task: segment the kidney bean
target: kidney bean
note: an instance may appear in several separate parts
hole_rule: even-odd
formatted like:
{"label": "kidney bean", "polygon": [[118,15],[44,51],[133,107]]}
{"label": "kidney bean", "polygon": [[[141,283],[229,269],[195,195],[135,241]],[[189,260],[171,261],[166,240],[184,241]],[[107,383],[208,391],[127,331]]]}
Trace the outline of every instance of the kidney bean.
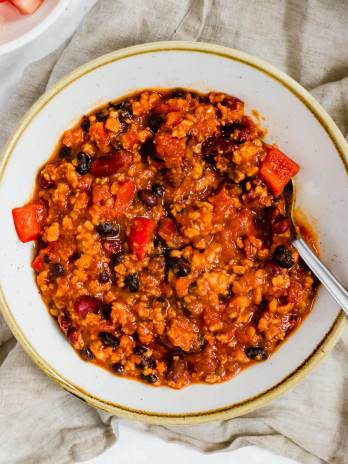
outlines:
{"label": "kidney bean", "polygon": [[77,312],[80,316],[84,317],[90,312],[92,312],[96,313],[101,305],[101,301],[98,299],[94,297],[87,295],[83,295],[81,296],[75,300],[74,307],[75,312]]}
{"label": "kidney bean", "polygon": [[270,260],[265,263],[265,269],[270,271],[273,275],[278,275],[281,271],[281,267],[279,266],[274,262]]}
{"label": "kidney bean", "polygon": [[84,346],[84,341],[81,333],[78,329],[74,328],[70,328],[68,332],[68,338],[72,346],[77,350],[82,350]]}
{"label": "kidney bean", "polygon": [[152,191],[147,189],[143,189],[138,192],[138,196],[139,198],[146,206],[153,207],[157,204],[157,199],[154,193],[152,193]]}
{"label": "kidney bean", "polygon": [[290,220],[284,217],[280,217],[273,223],[272,228],[273,232],[277,234],[284,234],[290,227]]}
{"label": "kidney bean", "polygon": [[69,330],[71,326],[71,322],[70,319],[66,313],[60,313],[57,318],[58,324],[60,328],[65,335],[67,335],[68,331]]}
{"label": "kidney bean", "polygon": [[103,247],[106,252],[111,255],[116,254],[121,251],[122,247],[122,244],[120,240],[118,239],[114,239],[116,240],[105,240],[103,243]]}

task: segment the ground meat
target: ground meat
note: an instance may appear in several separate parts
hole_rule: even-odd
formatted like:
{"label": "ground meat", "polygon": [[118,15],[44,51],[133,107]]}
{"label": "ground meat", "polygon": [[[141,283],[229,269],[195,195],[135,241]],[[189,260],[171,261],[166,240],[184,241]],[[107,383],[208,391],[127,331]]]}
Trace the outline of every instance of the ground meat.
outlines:
{"label": "ground meat", "polygon": [[191,91],[150,89],[109,104],[82,118],[78,126],[65,132],[55,154],[40,171],[34,201],[44,209],[34,266],[41,295],[64,334],[83,359],[106,368],[114,374],[138,379],[152,385],[182,388],[194,382],[214,383],[228,380],[250,364],[266,359],[309,312],[314,296],[314,279],[292,246],[285,202],[282,194],[275,196],[259,174],[269,146],[262,141],[262,130],[244,113],[244,104],[237,98],[221,93],[200,94]]}

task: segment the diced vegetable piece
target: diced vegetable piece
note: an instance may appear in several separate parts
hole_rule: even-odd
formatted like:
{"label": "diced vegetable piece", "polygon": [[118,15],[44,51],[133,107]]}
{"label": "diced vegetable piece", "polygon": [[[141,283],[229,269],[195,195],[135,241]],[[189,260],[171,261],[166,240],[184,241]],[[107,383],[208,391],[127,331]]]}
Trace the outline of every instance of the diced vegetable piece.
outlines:
{"label": "diced vegetable piece", "polygon": [[282,192],[284,188],[290,180],[300,169],[298,165],[279,150],[277,148],[271,147],[268,151],[266,158],[262,163],[259,172],[260,176],[275,196],[279,196]]}
{"label": "diced vegetable piece", "polygon": [[99,150],[103,153],[111,152],[110,151],[110,136],[108,132],[105,128],[103,122],[94,122],[96,123],[92,124],[89,130],[89,135],[91,139],[92,140],[96,143]]}
{"label": "diced vegetable piece", "polygon": [[41,256],[39,253],[34,259],[32,263],[32,269],[33,269],[37,272],[41,272],[43,270],[44,266],[44,264]]}
{"label": "diced vegetable piece", "polygon": [[21,241],[25,243],[37,239],[41,232],[41,227],[40,222],[41,222],[44,209],[43,205],[39,204],[29,204],[22,207],[12,209],[12,212],[15,228],[18,236]]}
{"label": "diced vegetable piece", "polygon": [[127,180],[119,183],[119,189],[116,197],[115,204],[115,208],[117,215],[121,215],[125,212],[133,200],[135,193],[135,188],[134,184],[132,180]]}
{"label": "diced vegetable piece", "polygon": [[122,150],[109,155],[104,156],[97,158],[93,161],[90,169],[90,173],[96,177],[104,177],[113,175],[126,166],[130,164],[132,160],[132,156],[130,152]]}
{"label": "diced vegetable piece", "polygon": [[155,226],[155,222],[150,219],[142,217],[134,218],[131,230],[129,237],[129,241],[131,252],[135,254],[139,260],[143,258],[145,254],[145,250],[146,246],[152,239],[153,234]]}

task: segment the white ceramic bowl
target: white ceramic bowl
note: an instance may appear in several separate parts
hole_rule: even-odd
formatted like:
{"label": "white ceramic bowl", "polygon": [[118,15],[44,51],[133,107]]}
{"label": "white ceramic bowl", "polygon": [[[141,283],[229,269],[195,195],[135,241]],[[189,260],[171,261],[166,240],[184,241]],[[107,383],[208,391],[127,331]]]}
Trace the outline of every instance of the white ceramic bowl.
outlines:
{"label": "white ceramic bowl", "polygon": [[348,218],[347,211],[348,187],[346,167],[348,149],[343,137],[331,119],[315,100],[297,83],[265,62],[234,50],[213,45],[195,43],[169,42],[142,45],[111,53],[83,66],[64,79],[39,99],[26,115],[6,148],[1,161],[0,208],[2,212],[0,242],[0,260],[1,304],[4,315],[15,335],[28,353],[39,366],[65,388],[94,405],[122,416],[154,422],[179,423],[194,423],[225,418],[245,413],[264,404],[291,387],[312,369],[337,340],[345,324],[345,318],[325,290],[321,287],[314,309],[301,326],[271,358],[248,369],[231,381],[214,385],[193,385],[179,391],[166,388],[154,388],[138,382],[116,377],[104,370],[80,360],[62,335],[40,299],[31,268],[32,246],[18,241],[12,222],[11,209],[26,202],[32,193],[36,172],[48,158],[62,132],[77,121],[81,115],[101,104],[139,89],[149,87],[189,87],[200,91],[219,90],[237,96],[246,102],[247,111],[256,108],[264,117],[263,124],[268,130],[268,140],[277,144],[303,167],[297,178],[299,205],[313,223],[318,234],[323,259],[344,281],[348,282],[347,255]]}
{"label": "white ceramic bowl", "polygon": [[36,12],[30,15],[22,15],[14,6],[7,2],[0,4],[0,55],[7,53],[19,48],[32,41],[47,29],[59,16],[63,11],[71,0],[45,0]]}

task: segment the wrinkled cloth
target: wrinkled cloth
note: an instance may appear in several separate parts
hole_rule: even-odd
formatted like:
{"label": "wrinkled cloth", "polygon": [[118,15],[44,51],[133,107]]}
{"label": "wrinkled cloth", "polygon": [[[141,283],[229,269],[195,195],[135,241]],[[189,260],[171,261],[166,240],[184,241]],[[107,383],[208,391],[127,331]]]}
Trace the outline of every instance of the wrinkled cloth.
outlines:
{"label": "wrinkled cloth", "polygon": [[[44,91],[77,66],[108,52],[133,44],[163,40],[196,40],[223,44],[255,55],[267,60],[299,81],[318,99],[333,117],[345,136],[348,132],[348,3],[340,0],[264,0],[260,1],[230,0],[100,0],[87,16],[69,43],[41,61],[30,66],[25,72],[20,84],[7,109],[0,112],[0,150],[18,121],[28,108]],[[305,464],[343,464],[348,462],[348,335],[346,331],[334,350],[317,369],[292,390],[267,406],[239,418],[196,426],[173,426],[169,427],[134,423],[135,427],[157,434],[165,440],[176,440],[206,452],[227,451],[248,445],[257,445]],[[25,354],[0,317],[0,463],[47,463],[64,464],[88,459],[100,453],[116,440],[118,418],[92,408],[65,391],[40,371]]]}

